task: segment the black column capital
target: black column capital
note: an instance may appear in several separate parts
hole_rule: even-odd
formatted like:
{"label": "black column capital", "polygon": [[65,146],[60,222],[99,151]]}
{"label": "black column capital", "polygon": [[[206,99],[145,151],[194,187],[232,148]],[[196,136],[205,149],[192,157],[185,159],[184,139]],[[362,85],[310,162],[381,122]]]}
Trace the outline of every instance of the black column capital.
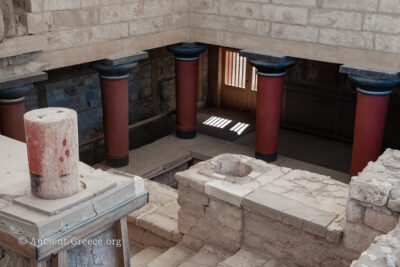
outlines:
{"label": "black column capital", "polygon": [[109,80],[121,80],[126,79],[128,78],[131,71],[138,65],[138,61],[134,61],[118,65],[114,65],[112,66],[108,64],[103,60],[99,61],[98,61],[91,63],[92,68],[93,68],[99,72],[102,79]]}
{"label": "black column capital", "polygon": [[363,94],[379,96],[388,95],[392,94],[392,88],[396,86],[400,85],[400,72],[384,72],[382,71],[361,69],[356,67],[352,67],[344,65],[340,66],[340,73],[348,74],[349,78],[352,82],[356,84],[358,92]]}
{"label": "black column capital", "polygon": [[286,69],[292,66],[296,62],[291,57],[285,56],[273,56],[245,50],[240,50],[240,56],[246,57],[251,65],[257,68],[259,75],[267,77],[283,77],[286,73]]}
{"label": "black column capital", "polygon": [[205,45],[197,42],[189,43],[182,42],[177,44],[167,46],[168,51],[169,51],[175,55],[175,59],[177,60],[184,61],[194,61],[199,60],[199,58],[200,54],[207,50],[208,47]]}

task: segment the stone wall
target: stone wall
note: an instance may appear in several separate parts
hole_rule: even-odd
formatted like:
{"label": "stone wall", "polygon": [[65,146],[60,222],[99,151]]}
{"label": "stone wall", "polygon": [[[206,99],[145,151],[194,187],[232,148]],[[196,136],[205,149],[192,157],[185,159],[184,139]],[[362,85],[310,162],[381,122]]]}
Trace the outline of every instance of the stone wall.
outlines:
{"label": "stone wall", "polygon": [[352,178],[350,185],[350,198],[347,204],[347,222],[345,231],[344,242],[347,247],[362,251],[367,249],[376,236],[388,233],[395,228],[398,222],[400,207],[400,151],[388,149],[376,162],[370,162],[364,170],[357,176]]}
{"label": "stone wall", "polygon": [[206,43],[245,49],[261,50],[266,53],[281,53],[291,56],[328,62],[357,64],[367,68],[377,68],[385,70],[400,68],[399,43],[400,37],[397,25],[400,19],[400,6],[397,0],[366,0],[362,1],[328,0],[289,1],[283,0],[253,1],[231,0],[129,0],[107,1],[81,0],[28,0],[22,14],[17,15],[28,34],[6,39],[0,45],[0,58],[36,51],[41,51],[35,58],[46,70],[94,61],[118,53],[132,53],[137,50],[145,50],[183,41],[200,41]]}
{"label": "stone wall", "polygon": [[[361,255],[359,266],[368,261],[387,264],[367,266],[396,266],[388,263],[399,262],[397,254],[400,248],[400,244],[398,236],[399,228],[394,229],[398,223],[400,204],[399,184],[400,178],[400,151],[388,149],[375,163],[371,162],[359,176],[353,177],[350,185],[343,184],[328,177],[310,172],[279,167],[246,156],[225,154],[197,164],[184,172],[177,173],[176,177],[179,183],[178,192],[178,201],[181,207],[179,211],[178,230],[184,234],[183,243],[193,248],[197,248],[204,244],[211,244],[235,252],[244,247],[268,255],[284,263],[302,266],[348,266]],[[374,243],[367,252],[363,253],[370,245],[376,239]],[[388,236],[380,236],[388,232]]]}
{"label": "stone wall", "polygon": [[400,20],[400,3],[396,0],[368,0],[362,1],[350,0],[318,0],[296,1],[279,0],[259,1],[225,0],[190,0],[190,36],[193,41],[202,41],[207,43],[231,47],[259,50],[268,53],[278,53],[297,57],[329,62],[358,64],[365,68],[374,67],[385,69],[396,69],[400,67],[397,55],[392,54],[400,51],[399,41],[400,37],[397,25]]}
{"label": "stone wall", "polygon": [[267,254],[282,262],[304,266],[347,266],[359,256],[360,251],[348,248],[343,245],[343,238],[345,223],[345,208],[348,192],[348,185],[333,180],[326,176],[299,170],[278,167],[246,156],[225,154],[197,164],[184,172],[175,174],[178,181],[178,202],[181,207],[179,212],[178,229],[184,234],[183,242],[190,247],[197,248],[204,244],[212,244],[233,252],[237,251],[244,246],[256,251]]}
{"label": "stone wall", "polygon": [[[101,89],[98,72],[91,68],[89,63],[50,71],[48,81],[40,82],[26,99],[26,107],[27,111],[42,107],[66,107],[76,110],[78,114],[79,138],[81,143],[103,134]],[[129,79],[129,117],[130,125],[159,114],[175,110],[175,57],[164,48],[149,50],[149,59],[140,61],[138,65],[132,72]],[[141,146],[172,132],[173,118],[168,118],[141,127],[131,131],[131,148]],[[81,160],[89,164],[94,164],[104,160],[104,144],[102,140],[91,144],[86,145],[80,148],[81,154]],[[4,65],[19,62],[27,62],[31,57],[30,53],[20,58],[13,57],[3,61]],[[207,63],[205,59],[202,66],[204,76],[203,80],[207,80]],[[207,83],[203,83],[203,88],[198,89],[207,92]],[[203,96],[199,101],[203,101],[207,97]],[[202,58],[207,58],[206,52]]]}
{"label": "stone wall", "polygon": [[35,51],[42,51],[35,60],[48,65],[42,69],[51,69],[83,63],[105,58],[114,54],[133,52],[137,50],[146,50],[185,40],[187,36],[188,16],[188,0],[137,0],[99,1],[77,0],[66,1],[62,0],[27,0],[26,11],[22,16],[22,22],[26,27],[27,35],[4,40],[0,47],[0,58]]}

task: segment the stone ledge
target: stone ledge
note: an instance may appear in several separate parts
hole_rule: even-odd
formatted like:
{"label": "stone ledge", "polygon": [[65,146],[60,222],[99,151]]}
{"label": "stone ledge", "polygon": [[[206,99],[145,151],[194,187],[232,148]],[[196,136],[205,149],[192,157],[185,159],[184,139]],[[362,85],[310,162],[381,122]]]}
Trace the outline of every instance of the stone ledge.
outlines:
{"label": "stone ledge", "polygon": [[205,194],[210,199],[214,198],[231,205],[241,208],[245,207],[259,214],[298,228],[323,238],[333,243],[340,243],[343,233],[342,222],[345,216],[345,207],[348,196],[348,186],[325,176],[309,172],[279,167],[242,155],[222,154],[210,160],[202,162],[181,173],[177,173],[177,179],[181,188],[189,188],[198,195]]}

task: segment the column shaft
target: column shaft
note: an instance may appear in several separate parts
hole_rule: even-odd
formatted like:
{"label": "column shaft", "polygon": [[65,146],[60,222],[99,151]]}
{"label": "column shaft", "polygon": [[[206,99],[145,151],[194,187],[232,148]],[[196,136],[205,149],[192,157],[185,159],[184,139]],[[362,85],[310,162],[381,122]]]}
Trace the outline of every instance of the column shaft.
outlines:
{"label": "column shaft", "polygon": [[176,119],[176,136],[183,139],[191,139],[196,137],[197,102],[197,90],[199,59],[199,55],[207,49],[207,46],[197,43],[180,43],[168,46],[167,49],[175,55],[176,103],[176,110],[177,114]]}
{"label": "column shaft", "polygon": [[198,70],[198,60],[188,61],[183,61],[176,58],[176,104],[177,114],[176,118],[177,130],[177,136],[181,138],[194,138],[196,135],[197,102],[197,98]]}
{"label": "column shaft", "polygon": [[119,167],[127,165],[129,162],[129,101],[128,78],[119,80],[111,80],[103,78],[101,79],[102,93],[103,117],[103,122],[105,137],[106,155],[107,165],[114,167]]}
{"label": "column shaft", "polygon": [[284,76],[278,77],[266,77],[259,73],[258,78],[257,105],[256,118],[256,157],[264,160],[268,162],[272,162],[276,160],[277,156],[280,121],[283,82]]}
{"label": "column shaft", "polygon": [[26,102],[22,101],[17,103],[0,103],[0,130],[1,134],[16,140],[23,142],[25,142],[25,137],[24,124],[23,117],[25,113],[25,103]]}
{"label": "column shaft", "polygon": [[357,103],[354,136],[351,171],[351,175],[354,176],[361,172],[368,163],[370,161],[376,161],[381,153],[384,132],[390,97],[390,95],[385,95],[381,96],[364,94],[359,92],[357,96]]}

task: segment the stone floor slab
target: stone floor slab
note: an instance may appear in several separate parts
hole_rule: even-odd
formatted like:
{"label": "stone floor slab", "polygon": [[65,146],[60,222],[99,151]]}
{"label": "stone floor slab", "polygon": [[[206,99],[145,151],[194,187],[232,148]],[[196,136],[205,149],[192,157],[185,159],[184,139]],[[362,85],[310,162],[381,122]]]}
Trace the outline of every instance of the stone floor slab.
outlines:
{"label": "stone floor slab", "polygon": [[266,190],[264,187],[255,191],[244,198],[241,205],[259,214],[305,230],[313,234],[323,237],[325,237],[328,225],[337,217],[337,214],[311,207],[300,202]]}

